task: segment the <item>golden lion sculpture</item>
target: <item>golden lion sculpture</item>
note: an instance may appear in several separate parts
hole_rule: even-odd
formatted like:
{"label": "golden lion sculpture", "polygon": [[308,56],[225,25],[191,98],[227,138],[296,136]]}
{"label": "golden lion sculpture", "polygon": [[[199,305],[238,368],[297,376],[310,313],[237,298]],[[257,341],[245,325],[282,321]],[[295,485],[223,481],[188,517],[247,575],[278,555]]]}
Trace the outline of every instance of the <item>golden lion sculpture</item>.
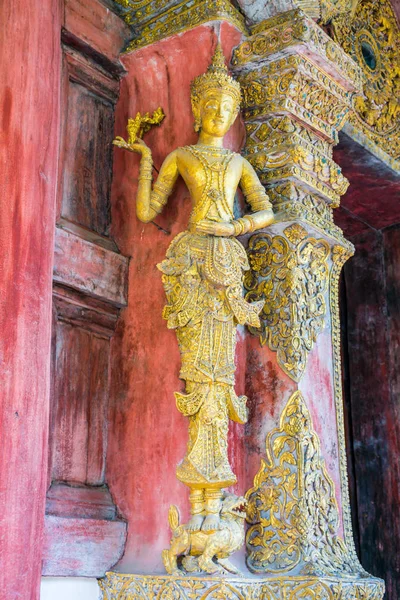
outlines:
{"label": "golden lion sculpture", "polygon": [[247,502],[245,498],[236,496],[232,494],[224,494],[220,514],[219,529],[211,531],[192,531],[184,524],[179,523],[179,513],[176,506],[171,506],[169,512],[169,522],[172,533],[170,548],[163,551],[162,556],[166,572],[172,575],[181,575],[185,573],[195,573],[221,574],[226,571],[240,576],[240,571],[227,559],[230,555],[241,548],[244,542],[244,521],[246,517],[246,510]]}

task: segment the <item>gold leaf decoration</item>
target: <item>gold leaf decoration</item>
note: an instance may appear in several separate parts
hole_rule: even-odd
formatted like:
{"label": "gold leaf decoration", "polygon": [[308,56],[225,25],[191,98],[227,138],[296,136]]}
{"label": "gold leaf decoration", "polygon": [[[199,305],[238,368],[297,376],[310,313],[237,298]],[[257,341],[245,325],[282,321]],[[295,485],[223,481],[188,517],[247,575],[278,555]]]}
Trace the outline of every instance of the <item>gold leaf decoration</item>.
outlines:
{"label": "gold leaf decoration", "polygon": [[354,574],[360,572],[359,564],[353,562],[344,543],[337,535],[339,516],[333,481],[328,474],[321,454],[319,438],[313,429],[311,417],[301,393],[297,391],[291,397],[282,413],[279,427],[269,433],[266,443],[266,458],[255,478],[253,488],[247,493],[249,530],[246,538],[248,567],[255,572],[281,573],[293,571],[297,567],[296,573],[314,575]]}
{"label": "gold leaf decoration", "polygon": [[248,253],[251,270],[246,273],[244,283],[248,292],[246,296],[248,301],[263,300],[265,304],[260,316],[262,324],[261,329],[250,328],[251,332],[259,335],[261,344],[268,344],[271,350],[276,351],[279,365],[293,380],[299,381],[305,369],[308,355],[325,323],[326,307],[325,294],[327,287],[329,274],[328,261],[330,250],[329,244],[325,240],[309,237],[307,231],[298,223],[284,229],[284,236],[261,233],[253,235],[249,242]]}
{"label": "gold leaf decoration", "polygon": [[389,0],[360,0],[356,5],[352,19],[348,15],[341,15],[333,20],[334,38],[362,69],[364,76],[364,95],[357,98],[354,105],[355,111],[349,118],[350,125],[363,134],[366,138],[396,161],[400,161],[400,30]]}
{"label": "gold leaf decoration", "polygon": [[134,38],[129,44],[126,51],[131,51],[193,28],[199,25],[219,19],[231,23],[244,33],[247,31],[244,18],[240,12],[233,6],[229,0],[194,0],[190,2],[179,0],[114,0],[128,25],[133,26]]}

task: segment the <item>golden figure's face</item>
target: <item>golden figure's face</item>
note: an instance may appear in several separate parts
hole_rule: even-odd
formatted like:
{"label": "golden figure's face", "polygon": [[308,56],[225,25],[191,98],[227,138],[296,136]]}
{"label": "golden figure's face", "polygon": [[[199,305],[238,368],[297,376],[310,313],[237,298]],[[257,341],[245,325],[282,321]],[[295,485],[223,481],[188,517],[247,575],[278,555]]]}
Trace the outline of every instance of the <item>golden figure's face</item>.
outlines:
{"label": "golden figure's face", "polygon": [[200,114],[201,128],[203,132],[216,137],[222,137],[227,133],[236,117],[237,113],[237,107],[232,97],[222,90],[210,90],[201,101],[200,106]]}

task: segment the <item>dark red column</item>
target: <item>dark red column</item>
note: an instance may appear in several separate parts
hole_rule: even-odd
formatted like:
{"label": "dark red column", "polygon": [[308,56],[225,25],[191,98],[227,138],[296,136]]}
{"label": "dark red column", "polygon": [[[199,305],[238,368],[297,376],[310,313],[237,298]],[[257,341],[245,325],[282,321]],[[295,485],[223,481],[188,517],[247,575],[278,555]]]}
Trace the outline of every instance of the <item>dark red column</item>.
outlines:
{"label": "dark red column", "polygon": [[42,0],[33,3],[15,0],[0,3],[0,63],[2,67],[1,84],[0,207],[0,438],[0,600],[35,600],[39,598],[42,554],[42,540],[47,471],[52,267],[58,152],[60,68],[60,5],[58,0]]}

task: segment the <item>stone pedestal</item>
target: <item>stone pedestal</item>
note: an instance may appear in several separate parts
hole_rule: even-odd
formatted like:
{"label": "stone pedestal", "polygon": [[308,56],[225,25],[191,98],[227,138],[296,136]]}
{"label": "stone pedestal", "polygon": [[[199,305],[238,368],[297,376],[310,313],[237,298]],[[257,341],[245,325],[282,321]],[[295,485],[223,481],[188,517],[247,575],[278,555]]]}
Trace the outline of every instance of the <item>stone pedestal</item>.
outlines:
{"label": "stone pedestal", "polygon": [[126,575],[110,573],[99,583],[103,593],[103,600],[123,600],[128,597],[137,600],[171,600],[273,600],[298,600],[302,599],[323,600],[377,600],[382,597],[383,585],[379,580],[370,579],[367,584],[350,577],[344,580],[339,578],[330,577],[324,578],[318,577],[296,577],[282,576],[273,577],[263,576],[255,578],[187,577]]}

